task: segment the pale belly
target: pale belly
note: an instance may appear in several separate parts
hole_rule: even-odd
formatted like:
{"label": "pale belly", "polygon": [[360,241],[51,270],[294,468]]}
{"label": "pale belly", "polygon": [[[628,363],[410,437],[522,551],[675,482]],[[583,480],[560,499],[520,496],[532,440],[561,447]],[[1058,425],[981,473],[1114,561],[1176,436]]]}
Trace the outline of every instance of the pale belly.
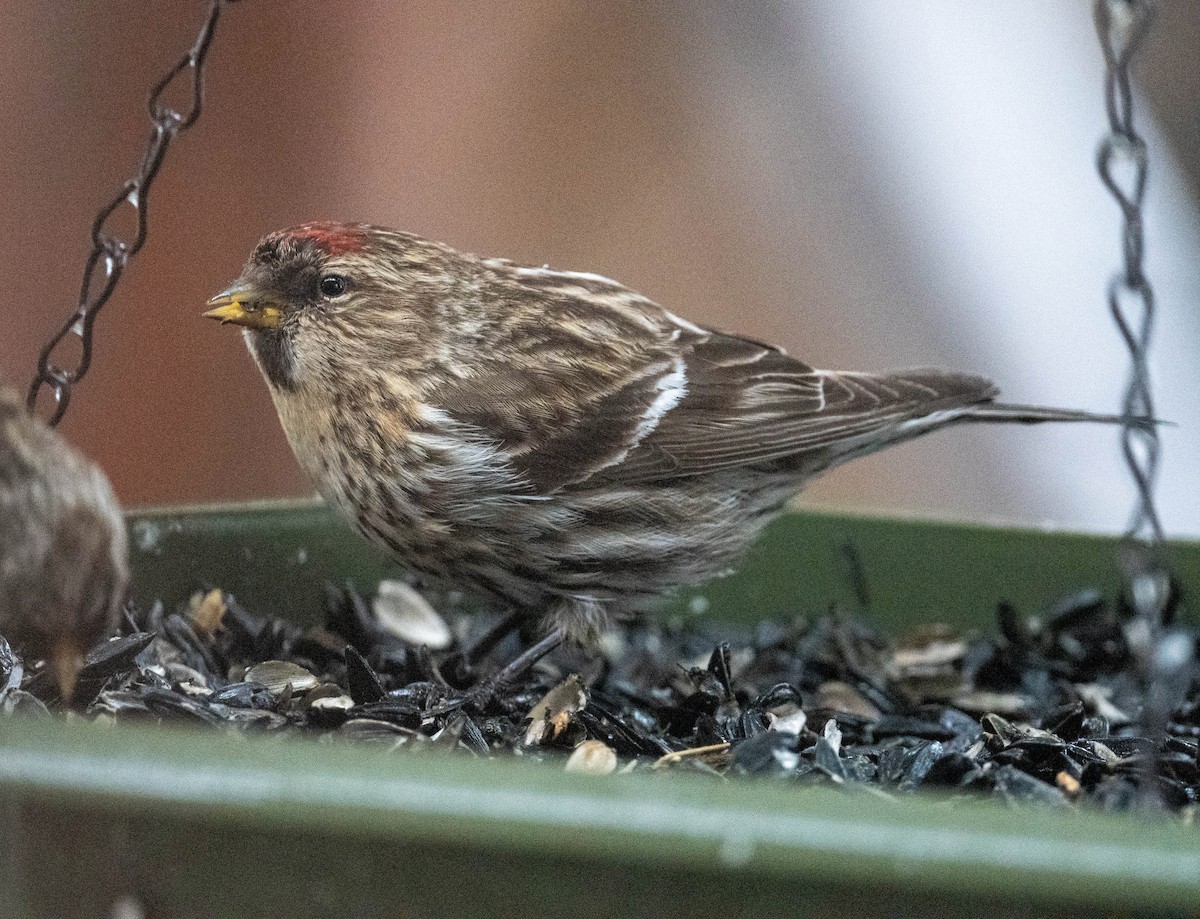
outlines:
{"label": "pale belly", "polygon": [[452,437],[422,433],[394,440],[398,447],[384,452],[361,419],[338,426],[328,411],[297,394],[274,393],[279,416],[297,459],[325,500],[361,534],[413,570],[457,588],[498,597],[508,603],[542,611],[564,601],[578,600],[619,609],[636,607],[674,587],[701,582],[729,570],[761,528],[801,482],[790,476],[767,477],[736,472],[624,489],[611,487],[541,496],[529,494],[500,460],[482,462],[478,443],[465,444]]}

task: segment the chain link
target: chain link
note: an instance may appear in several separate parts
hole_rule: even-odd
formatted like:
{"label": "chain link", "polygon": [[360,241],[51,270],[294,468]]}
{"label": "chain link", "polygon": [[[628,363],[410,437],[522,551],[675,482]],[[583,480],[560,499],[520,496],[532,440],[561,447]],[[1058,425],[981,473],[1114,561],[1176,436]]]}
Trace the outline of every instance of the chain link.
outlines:
{"label": "chain link", "polygon": [[1125,626],[1126,639],[1139,670],[1145,694],[1140,719],[1140,734],[1152,740],[1142,768],[1141,796],[1146,807],[1160,807],[1161,738],[1167,733],[1171,716],[1185,696],[1194,671],[1193,639],[1183,630],[1168,628],[1165,620],[1171,589],[1161,526],[1152,495],[1161,451],[1152,397],[1148,358],[1155,317],[1155,297],[1143,266],[1145,250],[1142,209],[1148,170],[1147,147],[1134,125],[1130,65],[1156,13],[1154,0],[1095,0],[1095,20],[1106,64],[1105,96],[1109,130],[1098,148],[1097,165],[1100,176],[1122,213],[1122,267],[1108,285],[1108,307],[1132,360],[1123,401],[1122,449],[1136,489],[1135,504],[1120,552],[1134,617]]}
{"label": "chain link", "polygon": [[[31,413],[37,412],[38,398],[47,386],[54,394],[53,411],[47,422],[56,426],[67,410],[74,385],[85,376],[92,359],[94,321],[112,295],[127,264],[143,246],[147,237],[148,194],[173,140],[195,123],[201,112],[203,97],[203,68],[222,8],[235,0],[212,0],[208,14],[191,49],[153,86],[146,106],[153,126],[137,172],[97,214],[91,228],[91,249],[85,264],[77,308],[39,354],[37,370],[26,402]],[[190,78],[191,105],[186,112],[179,111],[165,100],[169,89]],[[111,227],[123,206],[131,207],[137,228],[131,239],[122,239]],[[55,356],[65,350],[64,342],[70,335],[80,338],[81,350],[72,370],[60,365]]]}
{"label": "chain link", "polygon": [[1161,449],[1156,424],[1145,422],[1154,418],[1148,359],[1155,312],[1154,293],[1144,270],[1144,229],[1142,209],[1146,186],[1148,159],[1145,141],[1136,131],[1133,116],[1133,101],[1129,65],[1150,25],[1156,8],[1150,0],[1095,0],[1095,19],[1106,64],[1105,99],[1110,131],[1101,141],[1097,156],[1098,173],[1122,212],[1123,267],[1110,282],[1107,296],[1109,309],[1131,357],[1131,369],[1123,401],[1122,449],[1138,494],[1127,532],[1128,539],[1149,542],[1156,553],[1164,535],[1152,496]]}

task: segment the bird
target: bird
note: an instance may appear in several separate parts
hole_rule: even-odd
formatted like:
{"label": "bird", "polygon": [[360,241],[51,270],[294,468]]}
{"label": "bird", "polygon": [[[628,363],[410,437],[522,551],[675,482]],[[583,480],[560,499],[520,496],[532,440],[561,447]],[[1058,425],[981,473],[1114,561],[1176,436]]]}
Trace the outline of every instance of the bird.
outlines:
{"label": "bird", "polygon": [[27,412],[25,404],[11,387],[0,387],[0,633],[27,658],[43,660],[57,682],[62,699],[70,701],[86,652],[116,628],[127,594],[130,581],[126,532],[120,507],[105,473],[69,445],[64,438]]}
{"label": "bird", "polygon": [[209,301],[205,317],[241,327],[296,457],[321,494],[359,533],[419,575],[483,597],[543,625],[543,649],[563,640],[593,643],[611,618],[636,615],[669,591],[727,574],[765,526],[807,482],[830,468],[943,427],[978,422],[1116,421],[1111,415],[997,402],[997,386],[979,375],[936,369],[871,373],[819,370],[764,342],[696,324],[608,277],[467,254],[414,234],[366,224],[313,222],[270,233],[257,244],[234,283]]}

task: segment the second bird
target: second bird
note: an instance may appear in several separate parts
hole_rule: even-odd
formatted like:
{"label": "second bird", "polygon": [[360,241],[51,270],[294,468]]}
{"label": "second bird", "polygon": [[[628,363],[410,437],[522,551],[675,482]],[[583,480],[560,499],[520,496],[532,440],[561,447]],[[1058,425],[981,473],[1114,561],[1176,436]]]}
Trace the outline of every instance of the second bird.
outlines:
{"label": "second bird", "polygon": [[414,235],[374,226],[315,222],[274,233],[259,242],[234,285],[211,301],[208,317],[242,326],[295,454],[324,497],[364,535],[411,569],[539,618],[570,640],[591,641],[610,615],[633,612],[672,588],[700,583],[729,570],[762,529],[809,479],[834,466],[953,423],[1115,420],[1087,413],[998,403],[989,379],[932,368],[878,374],[817,370],[767,344],[698,326],[608,278],[471,256]]}

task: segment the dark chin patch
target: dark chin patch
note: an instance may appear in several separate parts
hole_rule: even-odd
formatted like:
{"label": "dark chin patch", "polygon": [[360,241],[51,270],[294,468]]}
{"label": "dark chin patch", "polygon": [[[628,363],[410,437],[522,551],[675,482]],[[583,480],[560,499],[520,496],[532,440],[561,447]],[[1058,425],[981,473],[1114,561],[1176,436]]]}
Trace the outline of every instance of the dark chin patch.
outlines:
{"label": "dark chin patch", "polygon": [[254,331],[248,334],[250,346],[264,374],[272,386],[288,392],[294,388],[294,356],[287,336],[282,331]]}

